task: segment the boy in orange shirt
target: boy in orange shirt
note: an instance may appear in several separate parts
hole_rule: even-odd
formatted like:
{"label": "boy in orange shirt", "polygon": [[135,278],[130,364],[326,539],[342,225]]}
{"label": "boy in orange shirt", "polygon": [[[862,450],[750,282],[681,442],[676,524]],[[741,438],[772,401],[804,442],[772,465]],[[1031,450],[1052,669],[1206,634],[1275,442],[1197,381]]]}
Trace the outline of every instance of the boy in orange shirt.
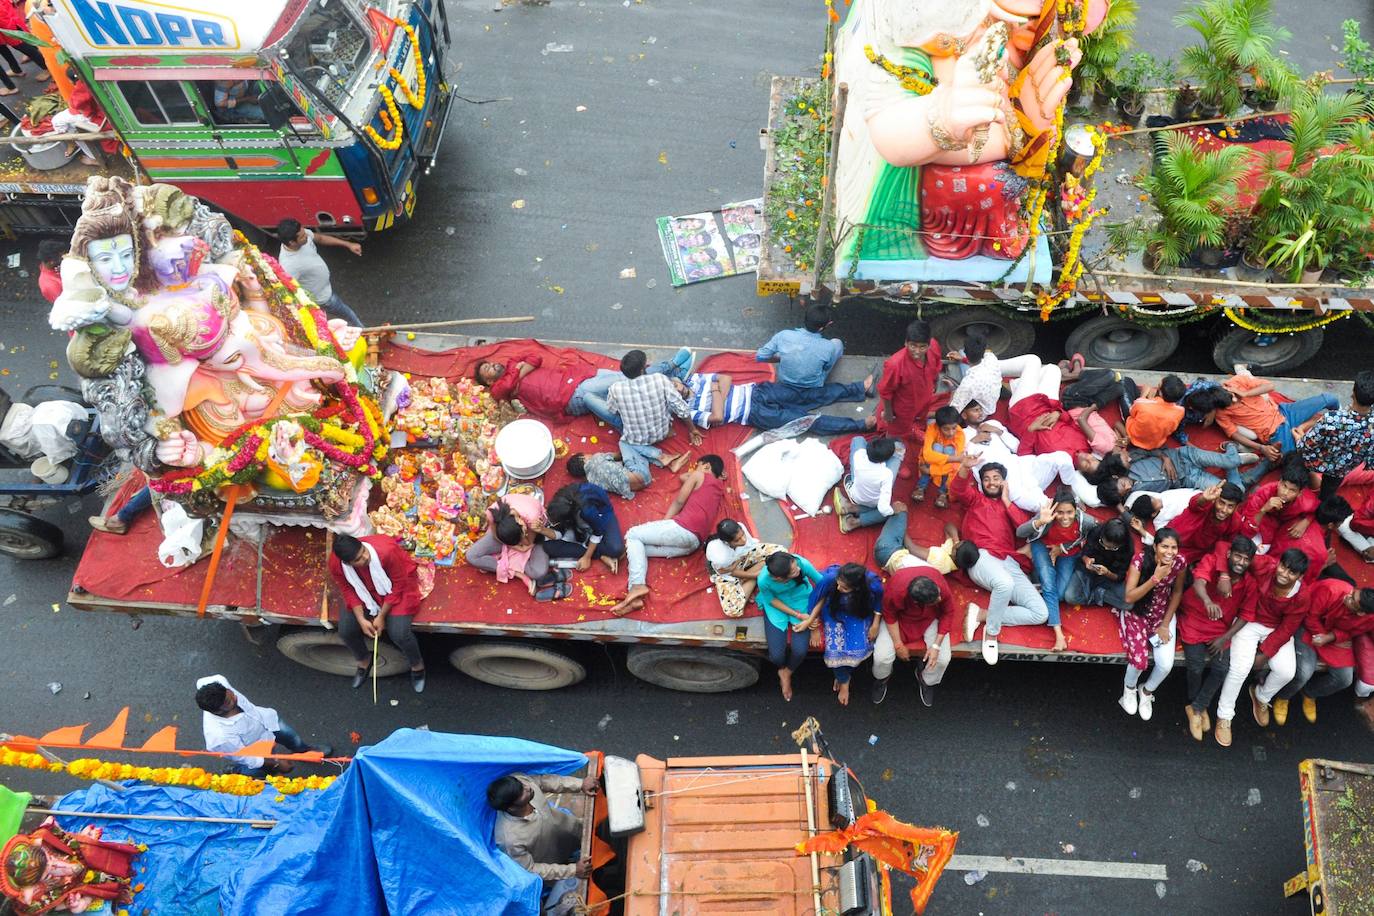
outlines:
{"label": "boy in orange shirt", "polygon": [[1149,450],[1162,448],[1179,427],[1183,420],[1185,411],[1182,401],[1188,386],[1176,375],[1168,375],[1163,378],[1157,388],[1147,387],[1130,403],[1125,425],[1129,440],[1136,447]]}
{"label": "boy in orange shirt", "polygon": [[953,474],[958,471],[965,448],[965,440],[958,410],[948,405],[938,409],[926,428],[921,455],[921,474],[912,495],[913,502],[924,501],[926,487],[933,479],[938,489],[935,506],[942,509],[948,506],[948,484]]}

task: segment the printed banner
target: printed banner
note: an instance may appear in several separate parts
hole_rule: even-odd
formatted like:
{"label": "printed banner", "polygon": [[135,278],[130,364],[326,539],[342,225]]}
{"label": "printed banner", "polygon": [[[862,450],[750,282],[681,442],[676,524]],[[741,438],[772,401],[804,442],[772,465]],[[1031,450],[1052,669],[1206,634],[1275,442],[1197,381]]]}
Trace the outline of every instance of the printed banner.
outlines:
{"label": "printed banner", "polygon": [[756,271],[759,262],[761,247],[761,218],[762,198],[726,204],[718,210],[673,217],[661,217],[656,220],[673,287]]}

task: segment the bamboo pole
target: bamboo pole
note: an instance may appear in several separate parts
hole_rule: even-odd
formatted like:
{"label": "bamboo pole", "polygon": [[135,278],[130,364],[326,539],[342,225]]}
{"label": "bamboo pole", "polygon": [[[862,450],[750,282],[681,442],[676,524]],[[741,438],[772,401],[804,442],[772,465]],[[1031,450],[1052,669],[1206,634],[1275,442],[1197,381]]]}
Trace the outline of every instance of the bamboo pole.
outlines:
{"label": "bamboo pole", "polygon": [[33,813],[46,815],[115,820],[135,820],[180,823],[204,823],[245,825],[260,829],[271,829],[277,825],[277,820],[261,820],[238,818],[224,818],[189,816],[175,816],[101,813],[71,810],[61,810],[37,807],[30,807],[25,810]]}
{"label": "bamboo pole", "polygon": [[1272,283],[1231,280],[1223,278],[1201,278],[1185,276],[1106,270],[1093,270],[1094,274],[1130,279],[1149,280],[1159,283],[1176,282],[1195,285],[1216,285],[1283,290],[1301,290],[1328,289],[1339,286],[1335,284]]}
{"label": "bamboo pole", "polygon": [[1223,117],[1189,122],[1173,123],[1157,127],[1145,127],[1110,133],[1108,139],[1136,134],[1149,133],[1199,126],[1218,124],[1230,124],[1270,117],[1276,117],[1291,114],[1287,111],[1276,111],[1272,112],[1261,112],[1235,117]]}
{"label": "bamboo pole", "polygon": [[484,318],[459,319],[434,322],[402,324],[387,324],[363,329],[363,334],[379,334],[397,331],[406,331],[425,330],[434,328],[481,324],[499,324],[531,322],[535,320],[534,316],[516,316],[512,317]]}
{"label": "bamboo pole", "polygon": [[[817,237],[815,247],[812,286],[813,290],[820,286],[822,278],[823,249],[829,229],[830,211],[834,202],[834,180],[828,180],[825,184],[818,221]],[[837,159],[845,115],[847,109],[848,87],[847,83],[839,83],[836,89],[836,99],[830,121],[832,134],[827,167]]]}
{"label": "bamboo pole", "polygon": [[31,146],[62,142],[89,141],[99,141],[107,139],[119,139],[118,135],[112,132],[99,132],[97,133],[81,133],[49,134],[38,136],[0,136],[0,145],[23,146]]}
{"label": "bamboo pole", "polygon": [[[808,838],[816,836],[816,822],[813,791],[810,775],[809,756],[806,747],[802,746],[800,750],[801,765],[806,805]],[[822,903],[820,891],[820,880],[818,858],[816,851],[811,851],[810,858],[814,912],[818,914],[822,912]]]}

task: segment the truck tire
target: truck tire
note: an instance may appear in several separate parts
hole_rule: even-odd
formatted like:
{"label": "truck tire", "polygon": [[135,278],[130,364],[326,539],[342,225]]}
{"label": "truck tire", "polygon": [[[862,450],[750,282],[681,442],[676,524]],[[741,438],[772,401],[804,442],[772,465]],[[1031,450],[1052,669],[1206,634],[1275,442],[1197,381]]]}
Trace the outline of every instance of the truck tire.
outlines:
{"label": "truck tire", "polygon": [[1089,366],[1118,369],[1149,369],[1162,362],[1175,352],[1179,343],[1179,330],[1174,327],[1151,328],[1114,315],[1099,315],[1080,324],[1068,336],[1065,347],[1067,358],[1081,352]]}
{"label": "truck tire", "polygon": [[464,645],[454,650],[449,657],[450,663],[462,673],[480,682],[499,687],[523,690],[553,690],[577,684],[585,678],[586,670],[583,665],[560,653],[541,647],[517,642],[499,641],[488,641]]}
{"label": "truck tire", "polygon": [[[351,676],[357,668],[352,655],[339,638],[336,632],[319,629],[301,629],[288,632],[279,637],[276,644],[279,651],[289,659],[306,667],[329,674]],[[408,672],[409,664],[401,650],[385,642],[380,642],[376,661],[378,677],[389,677]]]}
{"label": "truck tire", "polygon": [[62,552],[64,537],[62,529],[46,521],[13,509],[0,507],[0,553],[22,560],[37,560],[53,558]]}
{"label": "truck tire", "polygon": [[981,306],[967,306],[931,319],[930,323],[933,336],[938,340],[945,352],[961,349],[968,334],[975,329],[981,332],[987,341],[989,350],[1001,357],[1012,357],[1030,352],[1035,342],[1035,329],[1031,323],[1010,319]]}
{"label": "truck tire", "polygon": [[628,651],[627,666],[631,674],[644,681],[667,689],[696,693],[716,693],[738,690],[754,685],[758,679],[759,660],[729,650],[674,647],[635,646]]}
{"label": "truck tire", "polygon": [[1258,334],[1243,328],[1232,326],[1221,332],[1213,346],[1213,360],[1221,371],[1230,374],[1237,363],[1247,364],[1256,376],[1279,374],[1305,364],[1318,354],[1324,342],[1324,328],[1290,334]]}

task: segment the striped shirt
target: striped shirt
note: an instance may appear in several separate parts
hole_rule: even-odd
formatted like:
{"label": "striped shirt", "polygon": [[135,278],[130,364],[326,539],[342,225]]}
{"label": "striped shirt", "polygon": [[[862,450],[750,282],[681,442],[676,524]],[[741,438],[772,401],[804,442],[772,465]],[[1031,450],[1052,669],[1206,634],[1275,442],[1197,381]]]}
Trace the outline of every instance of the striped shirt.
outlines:
{"label": "striped shirt", "polygon": [[[687,384],[690,389],[690,395],[687,399],[692,422],[700,428],[709,428],[711,424],[710,420],[713,407],[713,394],[712,387],[717,377],[717,373],[695,373],[688,377]],[[751,410],[754,383],[731,385],[725,401],[722,422],[727,423],[747,424]]]}

